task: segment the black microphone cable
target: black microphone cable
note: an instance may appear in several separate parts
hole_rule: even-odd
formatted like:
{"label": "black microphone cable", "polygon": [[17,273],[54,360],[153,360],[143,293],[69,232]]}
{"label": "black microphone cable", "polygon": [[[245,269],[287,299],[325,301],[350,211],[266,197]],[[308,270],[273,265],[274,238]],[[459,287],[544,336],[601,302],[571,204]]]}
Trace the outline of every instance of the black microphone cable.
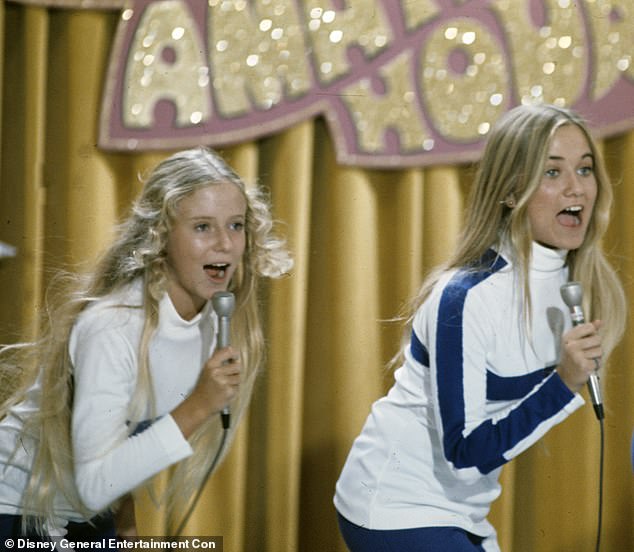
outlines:
{"label": "black microphone cable", "polygon": [[597,532],[595,552],[600,552],[602,525],[603,499],[604,460],[604,456],[605,434],[603,417],[598,418],[600,429],[600,451],[599,474],[598,505],[598,509]]}
{"label": "black microphone cable", "polygon": [[[217,347],[224,348],[230,345],[230,322],[235,306],[235,297],[233,293],[228,291],[221,291],[216,293],[212,297],[212,305],[218,319]],[[230,410],[227,404],[221,411],[221,420],[223,431],[220,443],[213,460],[204,476],[198,489],[185,515],[182,519],[174,536],[180,536],[193,511],[199,500],[203,490],[208,480],[215,468],[221,456],[226,444],[230,426]]]}
{"label": "black microphone cable", "polygon": [[206,472],[196,493],[180,523],[174,535],[176,537],[181,536],[183,530],[199,500],[203,490],[208,480],[215,468],[223,452],[227,439],[229,431],[229,425],[226,426],[223,418],[223,430],[220,443],[214,458],[211,464]]}
{"label": "black microphone cable", "polygon": [[[595,552],[599,552],[600,550],[602,528],[603,500],[604,460],[605,449],[604,411],[599,380],[597,373],[600,367],[599,359],[594,358],[596,371],[591,375],[587,385],[594,411],[597,419],[600,425],[600,447],[598,502],[598,507],[597,530]],[[581,306],[583,291],[580,282],[571,281],[561,286],[560,290],[562,298],[565,303],[569,307],[573,326],[584,323],[585,317]]]}

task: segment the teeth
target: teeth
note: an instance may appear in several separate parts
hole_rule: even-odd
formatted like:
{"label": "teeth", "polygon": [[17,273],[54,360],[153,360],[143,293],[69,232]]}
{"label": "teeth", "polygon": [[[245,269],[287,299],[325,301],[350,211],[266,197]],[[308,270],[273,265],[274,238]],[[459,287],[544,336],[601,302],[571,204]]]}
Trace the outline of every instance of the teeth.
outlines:
{"label": "teeth", "polygon": [[564,209],[565,212],[576,213],[580,212],[582,209],[582,207],[580,206],[574,206]]}
{"label": "teeth", "polygon": [[218,278],[224,278],[227,270],[230,265],[227,263],[211,263],[206,265],[205,264],[205,269],[209,270],[213,272],[213,277]]}

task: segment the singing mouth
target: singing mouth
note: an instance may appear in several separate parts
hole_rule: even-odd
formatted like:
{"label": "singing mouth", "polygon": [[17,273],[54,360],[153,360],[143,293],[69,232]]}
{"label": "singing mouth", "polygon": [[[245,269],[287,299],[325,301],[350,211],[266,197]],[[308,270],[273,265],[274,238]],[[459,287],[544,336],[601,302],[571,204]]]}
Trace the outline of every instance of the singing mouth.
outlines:
{"label": "singing mouth", "polygon": [[577,226],[581,224],[582,220],[581,215],[583,210],[583,206],[578,205],[574,205],[566,208],[559,212],[557,216],[561,223],[567,226]]}
{"label": "singing mouth", "polygon": [[221,279],[225,277],[226,272],[231,265],[228,263],[212,263],[204,266],[206,273],[212,278],[217,279]]}

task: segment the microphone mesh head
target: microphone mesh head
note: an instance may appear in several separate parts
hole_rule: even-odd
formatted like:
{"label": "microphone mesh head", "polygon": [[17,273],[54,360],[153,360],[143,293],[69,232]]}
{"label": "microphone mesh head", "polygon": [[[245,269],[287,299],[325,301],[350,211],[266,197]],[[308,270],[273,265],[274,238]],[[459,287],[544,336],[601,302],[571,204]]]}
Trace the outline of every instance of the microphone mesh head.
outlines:
{"label": "microphone mesh head", "polygon": [[226,291],[216,292],[212,297],[212,306],[218,317],[231,317],[235,306],[235,298],[233,293]]}
{"label": "microphone mesh head", "polygon": [[568,307],[572,308],[576,306],[581,306],[583,293],[581,284],[578,282],[570,282],[561,286],[560,290],[562,298]]}

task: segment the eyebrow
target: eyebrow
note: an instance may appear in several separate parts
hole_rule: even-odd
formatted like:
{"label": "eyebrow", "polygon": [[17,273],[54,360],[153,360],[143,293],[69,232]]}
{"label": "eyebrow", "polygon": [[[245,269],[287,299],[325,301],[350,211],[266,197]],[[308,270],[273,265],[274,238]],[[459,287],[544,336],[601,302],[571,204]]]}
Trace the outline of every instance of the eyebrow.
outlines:
{"label": "eyebrow", "polygon": [[[594,160],[594,155],[589,152],[582,155],[581,158],[582,159],[590,158],[593,162]],[[563,161],[564,159],[563,157],[559,156],[549,156],[548,159],[550,160]]]}
{"label": "eyebrow", "polygon": [[[214,221],[218,220],[218,217],[209,215],[201,214],[193,214],[190,216],[184,217],[185,220],[196,221]],[[235,218],[246,219],[246,213],[237,213],[226,217],[229,219],[237,219]]]}

